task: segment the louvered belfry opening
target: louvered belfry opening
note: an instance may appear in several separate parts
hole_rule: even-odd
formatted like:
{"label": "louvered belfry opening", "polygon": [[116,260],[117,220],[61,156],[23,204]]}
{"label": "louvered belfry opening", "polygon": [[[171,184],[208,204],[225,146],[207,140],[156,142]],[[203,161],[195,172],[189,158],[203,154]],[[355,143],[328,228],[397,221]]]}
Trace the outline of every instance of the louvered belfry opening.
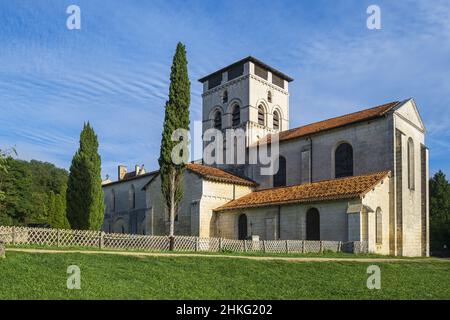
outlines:
{"label": "louvered belfry opening", "polygon": [[273,128],[277,130],[279,130],[280,127],[279,123],[280,119],[279,114],[276,110],[273,115]]}
{"label": "louvered belfry opening", "polygon": [[221,130],[222,128],[222,113],[220,111],[216,111],[215,115],[214,116],[214,128],[218,130]]}
{"label": "louvered belfry opening", "polygon": [[262,126],[266,125],[265,124],[265,116],[264,107],[261,105],[259,105],[258,108],[258,124]]}
{"label": "louvered belfry opening", "polygon": [[233,109],[232,116],[232,126],[238,126],[240,123],[240,109],[238,105],[235,105]]}

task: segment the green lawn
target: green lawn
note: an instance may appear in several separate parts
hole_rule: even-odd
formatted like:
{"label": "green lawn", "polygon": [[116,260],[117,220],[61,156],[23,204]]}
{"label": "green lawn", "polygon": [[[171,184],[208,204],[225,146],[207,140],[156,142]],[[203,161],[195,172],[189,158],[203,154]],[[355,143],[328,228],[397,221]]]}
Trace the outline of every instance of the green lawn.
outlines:
{"label": "green lawn", "polygon": [[[98,251],[117,252],[156,253],[163,253],[168,255],[173,254],[183,254],[190,255],[195,254],[206,255],[235,256],[244,256],[267,257],[283,257],[306,258],[348,258],[352,259],[359,258],[363,259],[368,258],[397,259],[411,259],[407,257],[395,256],[390,256],[368,253],[363,253],[355,254],[351,253],[326,251],[319,253],[276,253],[270,252],[266,253],[260,252],[240,252],[226,251],[220,252],[198,251],[166,251],[142,249],[112,249],[110,248],[100,249],[96,247],[85,247],[81,246],[63,247],[44,245],[14,245],[8,244],[5,248],[34,249],[45,249],[55,251],[65,251],[69,250],[80,251]],[[428,259],[424,257],[415,257],[414,260],[421,259]]]}
{"label": "green lawn", "polygon": [[[7,259],[0,259],[0,299],[450,299],[450,262],[429,260],[375,263],[381,268],[381,290],[369,290],[366,286],[368,263],[354,262],[308,262],[258,261],[243,259],[204,257],[142,257],[72,253],[62,254],[46,254],[15,252],[7,252]],[[78,265],[81,270],[81,290],[67,290],[66,285],[67,277],[66,270],[69,265]]]}

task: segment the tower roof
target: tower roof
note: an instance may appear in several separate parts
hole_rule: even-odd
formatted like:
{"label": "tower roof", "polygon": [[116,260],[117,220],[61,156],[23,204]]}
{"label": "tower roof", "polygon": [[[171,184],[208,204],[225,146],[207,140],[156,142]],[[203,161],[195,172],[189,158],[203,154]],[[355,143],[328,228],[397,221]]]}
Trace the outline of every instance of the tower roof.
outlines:
{"label": "tower roof", "polygon": [[206,81],[210,78],[218,74],[222,73],[231,68],[237,65],[248,62],[249,61],[254,63],[255,64],[268,70],[272,73],[285,80],[289,82],[293,81],[294,79],[276,69],[272,67],[252,56],[249,56],[245,58],[231,64],[201,78],[198,81],[202,83]]}

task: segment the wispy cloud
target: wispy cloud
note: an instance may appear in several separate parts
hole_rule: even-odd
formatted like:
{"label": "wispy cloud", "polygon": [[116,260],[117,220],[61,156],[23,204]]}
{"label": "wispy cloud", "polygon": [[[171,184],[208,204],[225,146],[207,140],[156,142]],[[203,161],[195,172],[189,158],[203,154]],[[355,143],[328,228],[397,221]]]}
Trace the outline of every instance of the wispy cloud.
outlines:
{"label": "wispy cloud", "polygon": [[56,0],[41,0],[30,2],[0,2],[0,147],[16,145],[21,158],[35,158],[53,162],[67,169],[77,146],[79,133],[84,121],[91,121],[99,137],[104,174],[116,175],[116,165],[122,163],[131,166],[144,163],[148,169],[156,168],[165,103],[167,98],[171,60],[176,43],[182,40],[187,46],[192,89],[191,120],[201,120],[201,86],[195,79],[251,53],[297,79],[291,85],[291,127],[326,118],[393,100],[415,97],[428,130],[432,172],[440,168],[450,172],[449,155],[450,117],[445,117],[449,110],[450,96],[448,89],[450,82],[450,4],[446,1],[377,1],[382,11],[382,30],[372,31],[365,28],[369,1],[310,2],[286,1],[126,1],[111,1],[104,3],[84,0],[76,1],[82,11],[82,30],[70,31],[65,28],[66,4]]}

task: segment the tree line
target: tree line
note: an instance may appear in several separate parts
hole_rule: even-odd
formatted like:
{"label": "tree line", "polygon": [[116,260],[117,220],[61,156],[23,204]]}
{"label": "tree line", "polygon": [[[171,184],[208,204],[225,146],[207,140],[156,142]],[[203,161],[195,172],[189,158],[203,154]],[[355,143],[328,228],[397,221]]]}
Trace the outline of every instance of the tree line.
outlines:
{"label": "tree line", "polygon": [[39,225],[65,229],[80,229],[99,230],[103,224],[104,210],[104,203],[101,182],[101,161],[98,152],[98,141],[94,131],[90,124],[86,123],[81,133],[79,148],[72,160],[72,164],[68,173],[65,169],[58,168],[53,164],[36,160],[26,161],[15,159],[13,152],[0,150],[0,225],[23,225],[32,226]]}

